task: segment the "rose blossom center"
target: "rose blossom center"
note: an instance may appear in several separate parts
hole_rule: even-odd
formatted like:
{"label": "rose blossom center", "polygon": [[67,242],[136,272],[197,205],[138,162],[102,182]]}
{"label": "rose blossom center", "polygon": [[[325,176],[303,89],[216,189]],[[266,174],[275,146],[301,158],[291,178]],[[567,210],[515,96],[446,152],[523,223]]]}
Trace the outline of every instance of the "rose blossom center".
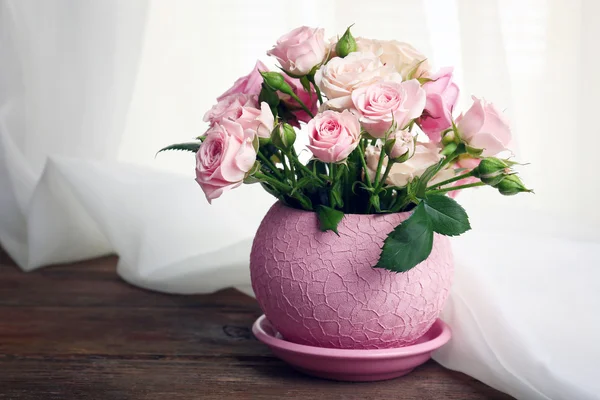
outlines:
{"label": "rose blossom center", "polygon": [[319,126],[319,135],[324,138],[329,138],[338,136],[341,128],[339,122],[336,120],[328,120]]}
{"label": "rose blossom center", "polygon": [[366,105],[368,109],[375,110],[394,110],[398,108],[402,103],[402,96],[398,91],[393,88],[384,86],[379,86],[381,87],[376,87],[368,93],[368,101]]}
{"label": "rose blossom center", "polygon": [[205,169],[210,171],[214,169],[218,166],[223,154],[223,142],[220,140],[212,140],[207,143],[205,142],[203,146],[201,146],[202,155],[201,160],[202,165]]}

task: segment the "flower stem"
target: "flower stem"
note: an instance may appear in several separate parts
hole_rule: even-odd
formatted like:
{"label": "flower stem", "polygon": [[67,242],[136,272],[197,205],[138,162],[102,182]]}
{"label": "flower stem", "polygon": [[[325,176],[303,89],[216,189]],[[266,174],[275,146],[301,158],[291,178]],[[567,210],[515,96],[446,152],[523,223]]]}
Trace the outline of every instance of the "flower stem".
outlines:
{"label": "flower stem", "polygon": [[362,146],[359,145],[357,148],[359,149],[360,156],[362,167],[364,171],[364,174],[366,182],[368,187],[371,188],[372,186],[371,180],[368,172],[366,163],[365,158],[364,150],[363,150]]}
{"label": "flower stem", "polygon": [[273,171],[273,172],[280,180],[284,180],[284,178],[281,174],[281,171],[263,154],[259,151],[257,154],[261,161]]}
{"label": "flower stem", "polygon": [[308,75],[307,77],[310,83],[312,83],[318,98],[319,104],[323,104],[323,100],[322,95],[320,89],[316,84],[314,79],[314,75]]}
{"label": "flower stem", "polygon": [[302,171],[310,175],[314,176],[319,183],[322,184],[324,183],[323,179],[316,174],[302,163],[298,158],[295,152],[290,151],[285,155],[287,155],[289,159],[293,161]]}
{"label": "flower stem", "polygon": [[314,116],[310,110],[308,108],[299,98],[295,93],[291,93],[290,95],[301,107],[311,118],[314,118]]}
{"label": "flower stem", "polygon": [[456,176],[452,178],[446,180],[432,185],[428,187],[427,186],[427,190],[437,188],[435,187],[440,187],[453,182],[473,176],[473,172],[471,171],[462,175]]}
{"label": "flower stem", "polygon": [[485,186],[486,184],[482,182],[478,182],[474,183],[463,185],[456,186],[444,189],[440,189],[436,190],[428,191],[427,194],[444,194],[451,191],[459,190],[474,187]]}
{"label": "flower stem", "polygon": [[[385,155],[382,148],[381,152],[380,150],[380,154],[379,158],[376,172],[375,177],[374,183],[375,187],[378,187],[379,185],[379,180],[381,173],[381,169],[383,164],[383,160]],[[391,163],[388,159],[388,164],[392,164]]]}
{"label": "flower stem", "polygon": [[282,157],[281,160],[281,162],[283,166],[284,170],[284,174],[286,178],[291,180],[290,173],[290,169],[289,169],[284,157]]}
{"label": "flower stem", "polygon": [[281,182],[274,178],[263,173],[259,171],[257,171],[254,176],[258,179],[263,181],[269,184],[278,190],[282,191],[284,193],[288,193],[291,191],[291,187],[285,183]]}
{"label": "flower stem", "polygon": [[[295,184],[297,182],[296,171],[293,163],[289,157],[288,158],[289,166],[291,173],[292,178],[292,182]],[[282,158],[285,157],[282,152]]]}
{"label": "flower stem", "polygon": [[375,190],[375,193],[379,193],[379,192],[382,188],[390,172],[393,165],[393,162],[388,162],[388,163],[385,170],[381,180],[377,186]]}

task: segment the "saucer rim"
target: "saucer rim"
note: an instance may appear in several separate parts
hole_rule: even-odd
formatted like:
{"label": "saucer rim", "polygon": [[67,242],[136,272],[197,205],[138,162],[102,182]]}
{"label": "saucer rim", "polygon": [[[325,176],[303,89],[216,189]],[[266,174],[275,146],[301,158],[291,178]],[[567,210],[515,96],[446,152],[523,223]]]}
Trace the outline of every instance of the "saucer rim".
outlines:
{"label": "saucer rim", "polygon": [[440,326],[440,333],[430,340],[420,343],[402,347],[381,349],[345,349],[318,347],[290,342],[273,336],[267,333],[262,326],[264,322],[270,324],[276,332],[276,329],[263,313],[254,323],[252,327],[252,332],[257,339],[271,347],[290,352],[321,357],[342,358],[378,359],[411,356],[415,356],[431,352],[439,348],[448,342],[452,336],[450,327],[442,320],[438,317],[434,322],[428,332],[436,326]]}

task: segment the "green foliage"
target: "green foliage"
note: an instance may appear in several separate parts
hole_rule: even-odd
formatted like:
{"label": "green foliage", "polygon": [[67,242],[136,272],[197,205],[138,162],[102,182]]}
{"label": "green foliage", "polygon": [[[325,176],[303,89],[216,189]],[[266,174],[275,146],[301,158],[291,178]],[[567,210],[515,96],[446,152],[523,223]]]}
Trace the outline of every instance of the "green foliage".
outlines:
{"label": "green foliage", "polygon": [[384,242],[380,258],[375,268],[382,268],[396,272],[406,272],[426,259],[429,255],[431,251],[433,242],[433,231],[431,219],[428,216],[423,203],[420,203],[409,218],[396,227],[388,236]]}
{"label": "green foliage", "polygon": [[470,229],[468,217],[463,208],[451,198],[441,195],[430,195],[418,204],[410,217],[395,228],[385,240],[381,255],[376,267],[396,272],[406,272],[426,259],[431,252],[434,232],[444,235],[451,236],[459,235]]}
{"label": "green foliage", "polygon": [[159,150],[156,154],[160,153],[164,151],[172,150],[181,151],[187,151],[196,153],[199,149],[201,145],[201,142],[190,142],[186,143],[174,144],[163,148]]}
{"label": "green foliage", "polygon": [[471,228],[469,223],[468,216],[463,208],[454,200],[444,195],[429,195],[423,203],[426,212],[432,222],[432,226],[434,231],[440,234],[448,236],[454,236],[462,234]]}
{"label": "green foliage", "polygon": [[320,230],[324,232],[330,230],[334,232],[339,236],[338,232],[337,227],[339,223],[344,217],[344,213],[338,210],[323,205],[319,205],[316,209],[317,214],[320,225]]}

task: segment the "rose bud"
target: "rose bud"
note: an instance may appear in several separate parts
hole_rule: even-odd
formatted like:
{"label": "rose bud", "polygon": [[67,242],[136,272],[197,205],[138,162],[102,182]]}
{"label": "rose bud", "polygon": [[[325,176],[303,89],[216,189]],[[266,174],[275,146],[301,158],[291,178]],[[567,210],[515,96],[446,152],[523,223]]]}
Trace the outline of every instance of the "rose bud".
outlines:
{"label": "rose bud", "polygon": [[502,195],[508,196],[517,194],[521,192],[534,192],[530,189],[527,189],[522,182],[518,176],[513,174],[514,175],[508,175],[497,184],[496,187]]}
{"label": "rose bud", "polygon": [[355,40],[350,31],[351,26],[349,26],[343,35],[338,41],[335,48],[336,55],[341,58],[345,57],[352,52],[357,51],[357,45]]}
{"label": "rose bud", "polygon": [[407,160],[414,154],[415,148],[415,140],[413,135],[409,131],[401,130],[390,134],[384,146],[384,150],[386,154],[392,162],[399,163],[405,162]]}
{"label": "rose bud", "polygon": [[473,175],[478,178],[483,182],[494,187],[507,176],[512,174],[512,170],[509,168],[516,163],[505,160],[499,159],[495,157],[489,157],[482,159],[478,167],[473,170]]}
{"label": "rose bud", "polygon": [[294,129],[290,124],[286,123],[279,123],[272,132],[271,137],[272,143],[279,149],[285,152],[291,149],[296,139],[296,133]]}
{"label": "rose bud", "polygon": [[272,89],[290,95],[295,95],[291,87],[285,80],[284,76],[277,72],[260,72],[264,79],[264,83]]}

